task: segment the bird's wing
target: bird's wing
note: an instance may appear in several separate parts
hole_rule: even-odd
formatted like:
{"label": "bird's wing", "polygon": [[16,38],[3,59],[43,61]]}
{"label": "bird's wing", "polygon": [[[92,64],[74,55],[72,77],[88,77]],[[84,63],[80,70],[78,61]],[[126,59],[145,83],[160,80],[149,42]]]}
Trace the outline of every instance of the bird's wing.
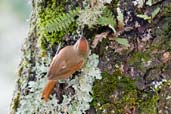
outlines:
{"label": "bird's wing", "polygon": [[52,61],[49,68],[48,73],[47,75],[49,79],[52,77],[56,76],[56,74],[59,74],[57,73],[67,68],[66,61],[65,60],[61,60],[61,58],[59,54],[55,55],[55,56]]}
{"label": "bird's wing", "polygon": [[56,74],[51,76],[50,78],[49,76],[49,80],[53,80],[64,79],[68,77],[72,74],[78,70],[82,67],[84,63],[83,60],[81,61],[77,64],[71,67],[67,68],[67,67],[63,69],[62,69],[58,72],[56,72]]}

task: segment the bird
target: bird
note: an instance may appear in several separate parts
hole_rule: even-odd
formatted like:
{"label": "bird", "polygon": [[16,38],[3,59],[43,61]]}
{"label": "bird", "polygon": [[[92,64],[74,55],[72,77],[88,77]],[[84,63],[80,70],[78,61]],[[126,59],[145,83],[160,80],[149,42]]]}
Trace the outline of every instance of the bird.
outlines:
{"label": "bird", "polygon": [[47,73],[48,81],[46,85],[43,90],[42,94],[42,98],[47,102],[50,95],[54,88],[54,87],[58,82],[58,80],[62,79],[66,79],[68,78],[74,73],[82,68],[85,63],[87,56],[88,58],[89,50],[89,46],[88,42],[86,38],[82,36],[83,37],[80,37],[74,45],[67,46],[63,48],[54,56]]}

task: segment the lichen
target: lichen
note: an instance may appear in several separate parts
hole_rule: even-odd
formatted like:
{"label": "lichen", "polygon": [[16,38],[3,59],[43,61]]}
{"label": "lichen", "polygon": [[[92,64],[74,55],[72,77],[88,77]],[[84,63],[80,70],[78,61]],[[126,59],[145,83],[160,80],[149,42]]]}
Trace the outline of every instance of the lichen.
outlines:
{"label": "lichen", "polygon": [[98,24],[97,21],[98,17],[101,16],[102,12],[104,8],[104,5],[100,4],[102,5],[97,5],[92,8],[87,7],[85,10],[82,10],[80,15],[78,19],[78,25],[82,28],[84,28],[85,25],[88,25],[89,28],[91,28]]}
{"label": "lichen", "polygon": [[[90,108],[90,104],[89,104],[92,100],[93,99],[91,95],[92,94],[92,90],[93,82],[97,79],[101,79],[101,73],[98,67],[97,66],[99,61],[98,60],[98,56],[94,54],[91,54],[88,58],[88,59],[84,67],[83,69],[82,67],[81,73],[76,76],[72,79],[67,79],[59,82],[64,83],[68,83],[68,86],[72,86],[75,90],[75,94],[73,95],[63,95],[63,98],[62,103],[58,103],[58,100],[55,95],[51,96],[51,98],[47,103],[42,100],[41,97],[41,93],[44,86],[47,81],[46,77],[42,78],[42,73],[46,72],[48,68],[45,65],[41,64],[36,64],[36,66],[32,69],[37,72],[36,73],[36,81],[29,81],[28,86],[29,94],[25,95],[21,95],[20,100],[19,107],[17,113],[18,114],[31,114],[35,113],[37,114],[48,113],[52,113],[52,114],[56,113],[60,114],[64,113],[75,114],[81,114],[83,113]],[[23,82],[23,87],[25,84],[27,82]]]}

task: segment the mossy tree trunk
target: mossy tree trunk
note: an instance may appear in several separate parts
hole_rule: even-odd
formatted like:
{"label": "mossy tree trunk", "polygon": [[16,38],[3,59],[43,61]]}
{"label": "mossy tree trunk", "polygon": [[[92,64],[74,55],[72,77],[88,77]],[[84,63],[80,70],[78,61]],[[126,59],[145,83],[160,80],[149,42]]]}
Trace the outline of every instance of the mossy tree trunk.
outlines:
{"label": "mossy tree trunk", "polygon": [[[81,0],[32,0],[32,14],[30,18],[30,29],[22,49],[23,55],[18,71],[18,77],[16,89],[11,104],[10,114],[43,114],[56,113],[63,114],[80,114],[84,113],[89,114],[163,114],[171,114],[171,27],[171,1],[169,0],[140,1],[124,0],[104,0],[103,3],[95,0],[91,1]],[[41,98],[42,89],[47,81],[46,76],[47,70],[50,63],[57,50],[59,43],[63,46],[73,44],[80,35],[84,35],[89,41],[91,49],[91,53],[85,66],[80,72],[76,72],[71,79],[61,81],[59,85],[56,86],[48,103],[45,103]],[[76,7],[82,8],[77,12]],[[70,15],[65,15],[64,13],[68,13]]]}

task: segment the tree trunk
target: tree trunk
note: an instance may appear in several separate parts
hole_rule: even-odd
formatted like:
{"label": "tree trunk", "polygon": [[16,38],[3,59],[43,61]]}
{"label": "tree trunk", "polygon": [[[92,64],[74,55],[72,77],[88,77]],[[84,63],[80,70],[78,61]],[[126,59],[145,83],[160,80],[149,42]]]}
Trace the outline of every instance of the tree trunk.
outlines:
{"label": "tree trunk", "polygon": [[[90,114],[171,114],[171,54],[171,0],[149,0],[145,1],[117,0],[106,0],[102,1],[94,0],[90,1],[82,0],[32,0],[32,14],[30,18],[30,29],[22,49],[23,55],[18,70],[18,76],[17,84],[11,104],[10,114],[83,114],[81,113]],[[74,44],[78,38],[83,35],[88,39],[91,51],[84,67],[78,72],[74,73],[72,77],[64,80],[60,80],[60,84],[57,83],[47,103],[41,99],[42,90],[47,82],[46,74],[50,63],[58,48]]]}

